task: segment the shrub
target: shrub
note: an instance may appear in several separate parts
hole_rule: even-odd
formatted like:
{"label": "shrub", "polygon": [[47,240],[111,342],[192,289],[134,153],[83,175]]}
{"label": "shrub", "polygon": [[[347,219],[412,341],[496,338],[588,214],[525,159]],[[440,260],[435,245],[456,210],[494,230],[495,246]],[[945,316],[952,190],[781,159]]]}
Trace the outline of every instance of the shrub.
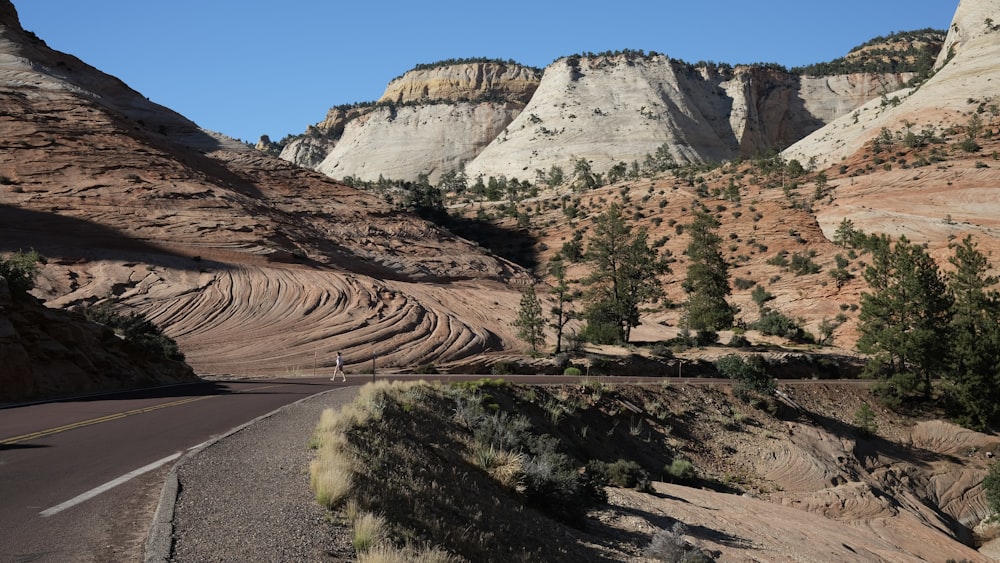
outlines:
{"label": "shrub", "polygon": [[729,354],[718,359],[715,363],[717,370],[724,376],[737,381],[737,391],[743,391],[748,390],[767,395],[773,394],[775,387],[774,379],[766,374],[764,358],[754,355],[744,358],[736,354]]}
{"label": "shrub", "polygon": [[421,364],[413,371],[417,374],[438,374],[439,372],[436,367],[432,364]]}
{"label": "shrub", "polygon": [[766,310],[757,321],[751,324],[750,328],[757,330],[766,335],[775,336],[780,336],[794,342],[808,342],[812,340],[809,334],[791,318],[775,310]]}
{"label": "shrub", "polygon": [[501,360],[494,363],[491,367],[491,375],[510,375],[515,373],[515,365],[513,362]]}
{"label": "shrub", "polygon": [[742,334],[733,334],[729,341],[727,345],[730,347],[738,348],[742,348],[751,346],[751,344],[747,338]]}
{"label": "shrub", "polygon": [[1000,462],[994,462],[991,466],[986,476],[984,477],[982,486],[985,492],[988,506],[994,515],[1000,515]]}
{"label": "shrub", "polygon": [[571,366],[564,369],[563,375],[572,376],[578,376],[582,374],[581,370],[578,367]]}
{"label": "shrub", "polygon": [[586,467],[587,473],[591,475],[594,480],[600,483],[622,488],[644,488],[649,486],[649,475],[636,461],[620,459],[610,464],[599,460],[591,460]]}
{"label": "shrub", "polygon": [[25,298],[34,287],[34,281],[38,272],[38,264],[45,262],[43,257],[34,250],[26,252],[19,251],[5,259],[0,257],[0,276],[6,279],[12,295],[18,298]]}
{"label": "shrub", "polygon": [[706,551],[686,541],[684,537],[687,533],[687,528],[681,521],[676,521],[670,530],[660,530],[653,534],[650,545],[644,551],[644,555],[648,558],[667,563],[707,563],[715,560],[713,556]]}
{"label": "shrub", "polygon": [[118,334],[140,351],[150,357],[179,361],[183,361],[185,357],[173,339],[164,334],[161,329],[138,312],[131,312],[124,315],[113,310],[114,303],[108,300],[98,305],[85,307],[83,313],[88,320],[111,327]]}
{"label": "shrub", "polygon": [[875,415],[867,403],[863,403],[855,412],[854,417],[854,423],[863,435],[869,437],[875,434],[877,427],[875,420]]}
{"label": "shrub", "polygon": [[364,513],[353,522],[353,532],[352,543],[356,552],[363,553],[385,540],[386,532],[386,522],[384,518],[370,513]]}
{"label": "shrub", "polygon": [[664,469],[668,474],[675,479],[685,481],[693,479],[696,475],[695,469],[692,463],[686,459],[676,458]]}

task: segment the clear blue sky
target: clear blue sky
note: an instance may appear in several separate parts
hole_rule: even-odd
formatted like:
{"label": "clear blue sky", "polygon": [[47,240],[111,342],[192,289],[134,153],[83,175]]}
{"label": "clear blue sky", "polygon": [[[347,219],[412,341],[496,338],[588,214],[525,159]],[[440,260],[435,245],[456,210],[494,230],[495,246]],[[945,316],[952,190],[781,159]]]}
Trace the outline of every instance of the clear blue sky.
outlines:
{"label": "clear blue sky", "polygon": [[122,80],[152,100],[181,113],[203,127],[251,142],[266,134],[275,140],[322,120],[330,106],[378,99],[389,81],[417,65],[455,58],[489,57],[543,68],[558,58],[577,53],[627,49],[655,51],[690,62],[702,60],[730,63],[774,62],[790,67],[832,60],[876,36],[924,28],[948,29],[959,0],[841,0],[832,3],[803,0],[652,0],[608,2],[549,0],[460,1],[326,0],[13,0],[24,28],[34,32],[55,49],[75,55],[87,63]]}

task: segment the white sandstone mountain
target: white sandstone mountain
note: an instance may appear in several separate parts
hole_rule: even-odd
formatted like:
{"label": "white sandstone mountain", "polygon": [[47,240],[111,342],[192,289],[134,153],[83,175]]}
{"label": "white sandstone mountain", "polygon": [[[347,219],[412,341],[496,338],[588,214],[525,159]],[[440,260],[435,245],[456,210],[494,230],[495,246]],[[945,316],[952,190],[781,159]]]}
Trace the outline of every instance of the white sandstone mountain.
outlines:
{"label": "white sandstone mountain", "polygon": [[512,63],[459,61],[413,70],[392,81],[377,104],[333,108],[325,119],[285,145],[280,157],[336,178],[415,180],[424,173],[434,182],[444,171],[464,169],[469,178],[494,176],[532,180],[555,165],[570,173],[576,160],[585,159],[598,174],[619,163],[642,162],[663,147],[679,163],[723,160],[754,155],[789,145],[864,104],[902,88],[912,75],[905,73],[863,73],[813,77],[801,76],[767,66],[692,65],[663,55],[629,51],[612,54],[564,57],[540,71]]}

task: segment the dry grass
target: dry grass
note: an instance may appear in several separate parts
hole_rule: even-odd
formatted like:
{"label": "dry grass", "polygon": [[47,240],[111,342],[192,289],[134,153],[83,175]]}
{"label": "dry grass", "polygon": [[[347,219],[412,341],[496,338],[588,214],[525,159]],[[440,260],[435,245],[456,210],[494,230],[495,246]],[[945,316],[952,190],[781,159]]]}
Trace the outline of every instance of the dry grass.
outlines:
{"label": "dry grass", "polygon": [[358,553],[357,563],[452,563],[459,560],[445,552],[437,549],[422,550],[402,549],[387,545],[380,545],[372,548],[363,553]]}
{"label": "dry grass", "polygon": [[384,517],[367,512],[363,512],[353,522],[353,528],[352,543],[355,550],[358,554],[366,552],[378,545],[382,544],[388,540],[387,533],[387,524]]}

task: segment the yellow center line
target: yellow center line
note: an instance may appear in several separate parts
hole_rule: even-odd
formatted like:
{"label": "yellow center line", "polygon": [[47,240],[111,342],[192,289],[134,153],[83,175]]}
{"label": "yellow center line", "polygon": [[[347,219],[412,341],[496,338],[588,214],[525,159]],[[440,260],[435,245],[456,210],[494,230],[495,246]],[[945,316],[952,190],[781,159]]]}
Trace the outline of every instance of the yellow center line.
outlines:
{"label": "yellow center line", "polygon": [[183,399],[175,401],[113,414],[69,424],[54,428],[34,432],[0,440],[0,445],[8,445],[49,436],[70,430],[120,419],[130,416],[151,412],[161,409],[180,405],[211,398],[217,395],[210,395]]}
{"label": "yellow center line", "polygon": [[[215,397],[220,395],[207,395],[182,399],[170,402],[113,414],[73,423],[58,427],[34,432],[0,440],[0,445],[10,445],[49,436],[71,430],[92,425],[120,419],[130,416],[141,414]],[[232,392],[235,394],[266,389],[279,386],[278,383],[250,388]]]}

